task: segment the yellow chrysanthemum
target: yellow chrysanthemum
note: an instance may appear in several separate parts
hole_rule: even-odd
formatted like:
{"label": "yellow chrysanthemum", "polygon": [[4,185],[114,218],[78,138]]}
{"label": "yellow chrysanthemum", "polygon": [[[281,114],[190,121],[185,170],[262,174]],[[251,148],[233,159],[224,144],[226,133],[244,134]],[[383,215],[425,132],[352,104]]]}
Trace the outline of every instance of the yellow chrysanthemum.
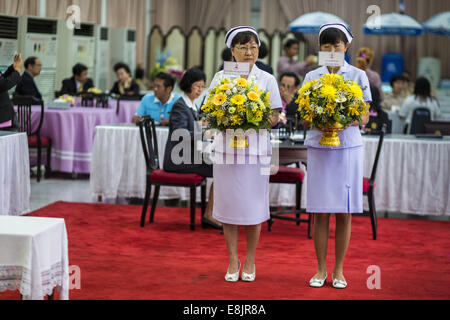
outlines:
{"label": "yellow chrysanthemum", "polygon": [[237,94],[233,96],[230,101],[232,101],[230,102],[236,105],[240,105],[244,104],[246,100],[244,96],[240,94]]}
{"label": "yellow chrysanthemum", "polygon": [[260,97],[256,92],[252,91],[250,91],[247,95],[248,98],[252,101],[257,101]]}
{"label": "yellow chrysanthemum", "polygon": [[359,85],[355,84],[354,84],[349,88],[350,90],[350,94],[354,97],[358,99],[361,99],[363,97],[363,93]]}
{"label": "yellow chrysanthemum", "polygon": [[239,86],[244,87],[248,86],[248,82],[247,80],[242,78],[238,78],[237,80],[236,78],[236,84]]}
{"label": "yellow chrysanthemum", "polygon": [[337,96],[337,91],[335,87],[331,85],[324,85],[320,90],[321,95],[329,101],[331,102],[332,101],[334,102]]}
{"label": "yellow chrysanthemum", "polygon": [[225,91],[229,89],[229,85],[227,83],[222,85],[218,88],[220,89],[218,90]]}
{"label": "yellow chrysanthemum", "polygon": [[227,100],[227,96],[225,94],[221,93],[217,94],[216,94],[213,99],[213,103],[218,106],[219,106],[223,105],[226,101]]}

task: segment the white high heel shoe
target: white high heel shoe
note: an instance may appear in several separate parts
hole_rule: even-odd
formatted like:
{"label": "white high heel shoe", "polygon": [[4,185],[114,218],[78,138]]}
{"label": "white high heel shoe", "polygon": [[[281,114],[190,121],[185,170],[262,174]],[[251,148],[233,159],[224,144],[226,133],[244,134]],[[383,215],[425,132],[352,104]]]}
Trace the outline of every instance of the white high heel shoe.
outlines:
{"label": "white high heel shoe", "polygon": [[314,277],[310,279],[309,285],[312,287],[317,288],[323,287],[327,278],[327,274],[326,273],[325,278],[321,279],[314,278]]}
{"label": "white high heel shoe", "polygon": [[251,282],[255,280],[256,274],[256,268],[254,264],[254,272],[251,274],[245,273],[244,271],[242,272],[241,277],[242,281]]}
{"label": "white high heel shoe", "polygon": [[237,272],[232,274],[227,271],[227,272],[225,276],[225,280],[229,282],[237,282],[239,278],[240,267],[241,267],[240,261],[238,261],[238,268]]}
{"label": "white high heel shoe", "polygon": [[333,287],[337,289],[345,289],[347,286],[347,282],[344,280],[340,280],[336,279],[332,276],[333,283]]}

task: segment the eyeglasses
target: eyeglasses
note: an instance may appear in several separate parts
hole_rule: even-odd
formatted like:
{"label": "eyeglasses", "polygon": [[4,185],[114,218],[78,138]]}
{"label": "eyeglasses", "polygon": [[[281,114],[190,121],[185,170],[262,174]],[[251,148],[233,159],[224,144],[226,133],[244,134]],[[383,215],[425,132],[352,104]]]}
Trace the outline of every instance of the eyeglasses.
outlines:
{"label": "eyeglasses", "polygon": [[253,46],[249,47],[243,46],[237,46],[236,49],[237,50],[242,53],[246,53],[249,50],[253,53],[257,52],[259,48],[258,46]]}
{"label": "eyeglasses", "polygon": [[205,86],[203,85],[192,85],[193,88],[197,88],[203,90],[205,89]]}

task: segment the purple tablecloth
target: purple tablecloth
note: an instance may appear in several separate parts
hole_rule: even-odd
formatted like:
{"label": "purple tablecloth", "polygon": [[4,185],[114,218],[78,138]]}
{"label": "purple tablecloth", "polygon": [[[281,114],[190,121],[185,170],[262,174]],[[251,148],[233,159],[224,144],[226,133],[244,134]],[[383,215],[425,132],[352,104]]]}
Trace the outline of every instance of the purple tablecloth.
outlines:
{"label": "purple tablecloth", "polygon": [[[117,119],[119,123],[131,123],[136,111],[140,104],[140,101],[131,101],[122,100],[120,103],[119,111],[117,115]],[[116,111],[117,111],[117,100],[109,98],[108,103],[108,108],[112,109]],[[81,106],[81,98],[76,98],[75,103],[76,108]]]}
{"label": "purple tablecloth", "polygon": [[[73,107],[67,110],[51,109],[45,108],[45,113],[43,123],[41,129],[41,135],[52,139],[52,146],[51,167],[54,171],[82,173],[90,173],[92,148],[94,139],[95,126],[116,123],[118,122],[115,109]],[[33,128],[37,127],[40,116],[40,107],[32,107],[32,114],[31,118]],[[43,159],[44,164],[46,159]]]}

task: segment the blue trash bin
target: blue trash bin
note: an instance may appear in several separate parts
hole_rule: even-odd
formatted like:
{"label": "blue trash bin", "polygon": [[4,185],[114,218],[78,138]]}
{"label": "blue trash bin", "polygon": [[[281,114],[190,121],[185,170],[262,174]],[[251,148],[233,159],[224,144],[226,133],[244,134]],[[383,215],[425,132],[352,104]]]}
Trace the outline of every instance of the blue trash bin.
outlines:
{"label": "blue trash bin", "polygon": [[389,53],[382,56],[382,82],[385,83],[389,83],[392,76],[399,74],[403,74],[404,70],[404,59],[402,55],[395,53]]}

